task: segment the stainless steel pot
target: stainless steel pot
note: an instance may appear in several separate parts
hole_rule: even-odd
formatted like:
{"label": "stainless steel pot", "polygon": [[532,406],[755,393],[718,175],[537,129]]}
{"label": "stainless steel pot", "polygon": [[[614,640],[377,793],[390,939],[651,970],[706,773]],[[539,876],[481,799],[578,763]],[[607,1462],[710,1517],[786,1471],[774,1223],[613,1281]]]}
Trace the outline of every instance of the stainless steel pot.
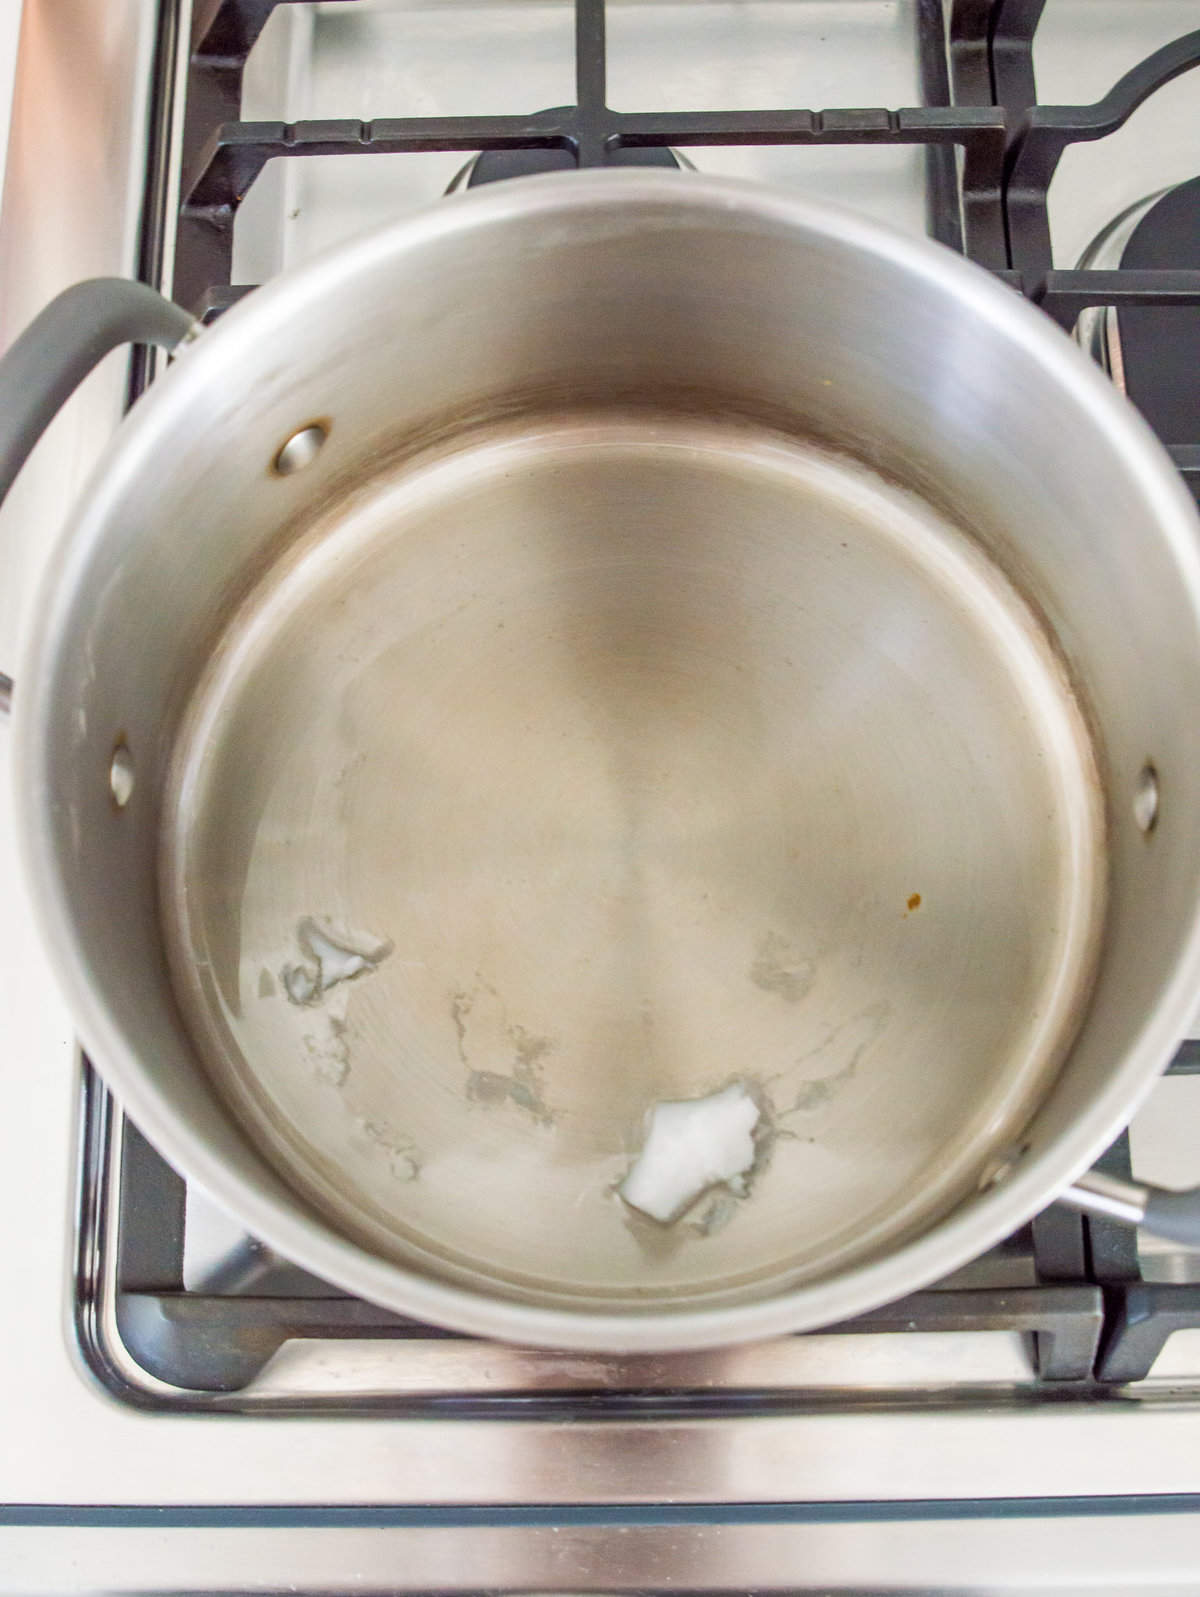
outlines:
{"label": "stainless steel pot", "polygon": [[[197,338],[184,314],[131,285],[85,285],[48,309],[0,363],[0,488],[80,373],[121,337],[187,345],[123,425],[52,560],[14,695],[20,816],[33,896],[86,1045],[146,1135],[267,1242],[345,1289],[437,1323],[512,1340],[608,1350],[699,1347],[833,1322],[935,1279],[1002,1238],[1076,1180],[1124,1124],[1186,1028],[1200,985],[1200,551],[1194,510],[1148,429],[1064,337],[1008,290],[947,252],[788,196],[689,175],[621,171],[528,179],[450,199],[271,282]],[[720,1171],[701,1149],[667,1220],[633,1205],[656,1106],[724,1092],[754,1121],[747,1158]],[[1200,1240],[1200,1199],[1096,1183],[1069,1196]]]}

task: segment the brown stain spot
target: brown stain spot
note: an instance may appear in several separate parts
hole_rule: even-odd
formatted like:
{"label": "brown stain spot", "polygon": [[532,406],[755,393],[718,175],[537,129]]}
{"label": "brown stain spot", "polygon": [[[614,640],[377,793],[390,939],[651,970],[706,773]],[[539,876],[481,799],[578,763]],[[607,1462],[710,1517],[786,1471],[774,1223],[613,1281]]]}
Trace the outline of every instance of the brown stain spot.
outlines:
{"label": "brown stain spot", "polygon": [[921,894],[915,892],[907,898],[907,908],[909,912],[915,911],[921,906],[922,900]]}

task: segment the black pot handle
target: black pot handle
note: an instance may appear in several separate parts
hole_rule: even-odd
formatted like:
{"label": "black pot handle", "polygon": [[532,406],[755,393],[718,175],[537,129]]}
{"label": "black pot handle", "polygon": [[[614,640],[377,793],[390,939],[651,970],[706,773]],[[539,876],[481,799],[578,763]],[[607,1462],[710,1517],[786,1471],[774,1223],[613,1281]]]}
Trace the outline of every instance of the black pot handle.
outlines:
{"label": "black pot handle", "polygon": [[154,344],[171,350],[199,327],[191,315],[144,284],[120,278],[98,278],[82,281],[59,294],[35,318],[0,359],[0,504],[43,431],[68,397],[105,355],[123,343]]}
{"label": "black pot handle", "polygon": [[[170,351],[200,331],[200,324],[187,312],[144,284],[121,278],[95,278],[78,283],[59,294],[32,321],[0,359],[0,505],[39,438],[77,386],[110,351],[124,343],[157,345]],[[0,711],[8,709],[12,688],[11,679],[0,673]]]}

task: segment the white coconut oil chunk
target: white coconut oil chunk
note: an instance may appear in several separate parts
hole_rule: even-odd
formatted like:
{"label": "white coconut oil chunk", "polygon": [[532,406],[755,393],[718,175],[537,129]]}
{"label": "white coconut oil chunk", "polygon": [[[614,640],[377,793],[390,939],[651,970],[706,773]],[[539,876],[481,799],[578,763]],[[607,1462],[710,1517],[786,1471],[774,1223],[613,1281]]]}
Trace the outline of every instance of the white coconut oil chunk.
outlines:
{"label": "white coconut oil chunk", "polygon": [[753,1135],[761,1111],[743,1084],[735,1084],[701,1099],[661,1102],[653,1108],[644,1147],[620,1187],[620,1196],[632,1207],[665,1225],[680,1217],[706,1189],[722,1182],[737,1191],[757,1156]]}

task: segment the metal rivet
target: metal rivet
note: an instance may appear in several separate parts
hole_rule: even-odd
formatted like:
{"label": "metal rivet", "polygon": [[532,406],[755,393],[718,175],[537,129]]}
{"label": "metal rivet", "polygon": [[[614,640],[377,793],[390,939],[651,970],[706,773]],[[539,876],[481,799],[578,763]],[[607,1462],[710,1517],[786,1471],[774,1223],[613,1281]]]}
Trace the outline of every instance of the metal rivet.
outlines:
{"label": "metal rivet", "polygon": [[292,434],[278,450],[273,463],[273,470],[280,475],[290,475],[307,467],[316,457],[327,437],[327,428],[319,423],[311,423]]}
{"label": "metal rivet", "polygon": [[1154,765],[1148,761],[1140,772],[1137,782],[1133,802],[1133,812],[1136,823],[1141,831],[1148,834],[1156,826],[1159,810],[1159,779]]}
{"label": "metal rivet", "polygon": [[984,1168],[978,1183],[978,1191],[986,1192],[1000,1185],[1012,1176],[1021,1160],[1029,1153],[1031,1144],[1025,1143],[1020,1146],[1009,1148],[997,1156]]}
{"label": "metal rivet", "polygon": [[1014,1167],[1014,1161],[1010,1158],[1005,1158],[994,1162],[985,1169],[980,1178],[977,1189],[981,1192],[986,1192],[998,1186],[1010,1176]]}
{"label": "metal rivet", "polygon": [[135,776],[133,757],[124,743],[119,743],[115,748],[110,765],[109,778],[110,791],[118,808],[124,809],[133,793]]}

